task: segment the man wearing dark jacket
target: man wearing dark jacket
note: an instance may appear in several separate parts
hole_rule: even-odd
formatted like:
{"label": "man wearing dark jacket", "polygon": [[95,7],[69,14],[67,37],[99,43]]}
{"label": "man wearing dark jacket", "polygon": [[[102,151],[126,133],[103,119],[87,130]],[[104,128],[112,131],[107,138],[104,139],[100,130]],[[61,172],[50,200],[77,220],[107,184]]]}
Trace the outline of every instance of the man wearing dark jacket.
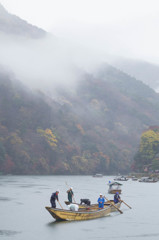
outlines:
{"label": "man wearing dark jacket", "polygon": [[120,201],[120,197],[118,192],[116,192],[116,194],[114,196],[114,203],[118,203]]}
{"label": "man wearing dark jacket", "polygon": [[59,201],[58,198],[59,190],[55,191],[57,192],[52,193],[50,200],[50,201],[52,208],[56,208],[56,200]]}

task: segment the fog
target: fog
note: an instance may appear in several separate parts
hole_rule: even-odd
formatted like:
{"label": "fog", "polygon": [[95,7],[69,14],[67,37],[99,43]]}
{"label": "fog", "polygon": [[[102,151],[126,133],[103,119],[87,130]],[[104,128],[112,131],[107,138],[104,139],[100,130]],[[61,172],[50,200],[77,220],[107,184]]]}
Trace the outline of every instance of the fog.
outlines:
{"label": "fog", "polygon": [[101,63],[106,62],[113,65],[115,61],[121,57],[142,60],[154,63],[159,64],[159,60],[157,51],[159,39],[158,26],[159,17],[158,14],[158,1],[140,0],[141,1],[113,0],[76,1],[70,0],[66,1],[34,0],[35,1],[27,0],[1,0],[1,2],[8,11],[47,31],[52,33],[54,36],[49,35],[45,38],[35,40],[14,35],[0,33],[0,64],[12,71],[18,79],[22,81],[29,86],[34,88],[51,89],[61,84],[65,87],[71,87],[76,84],[80,77],[79,73],[83,71],[90,72],[95,71]]}
{"label": "fog", "polygon": [[159,17],[158,12],[159,4],[158,0],[111,0],[86,0],[88,1],[80,0],[66,0],[33,0],[1,0],[1,2],[6,7],[8,11],[47,31],[52,33],[59,38],[67,40],[72,43],[84,46],[100,54],[104,52],[111,55],[141,59],[159,64],[159,60],[157,52],[159,37],[158,27]]}
{"label": "fog", "polygon": [[134,58],[152,62],[159,64],[159,59],[156,53],[156,51],[158,48],[159,37],[158,28],[159,17],[155,16],[152,20],[151,17],[147,23],[147,15],[141,19],[139,17],[132,21],[125,19],[119,23],[107,24],[82,24],[79,22],[71,22],[67,25],[65,27],[59,26],[58,34],[62,37],[66,37],[69,41],[73,41],[84,46],[93,50],[101,54],[107,54],[118,57]]}
{"label": "fog", "polygon": [[36,88],[42,88],[46,86],[49,87],[52,85],[56,85],[60,82],[66,83],[66,81],[72,82],[74,75],[72,70],[71,59],[68,53],[67,54],[67,49],[58,42],[51,37],[47,37],[44,39],[34,40],[26,38],[19,37],[11,35],[8,37],[7,35],[1,34],[1,38],[0,53],[1,51],[0,59],[0,63],[7,69],[13,71],[15,77],[22,81],[29,86]]}
{"label": "fog", "polygon": [[[104,44],[104,39],[101,39],[101,43],[94,46],[96,40],[88,42],[89,38],[85,39],[85,43],[81,41],[73,41],[55,37],[48,34],[45,38],[35,39],[8,34],[0,33],[0,40],[1,41],[0,48],[0,64],[12,73],[14,77],[33,89],[38,89],[49,92],[56,90],[57,87],[61,87],[70,89],[76,86],[81,77],[85,73],[94,74],[101,64],[108,63],[118,67],[116,60],[120,61],[124,57],[133,58],[133,54],[131,57],[123,51],[123,53],[114,48],[114,52],[108,44]],[[127,74],[133,74],[130,68]],[[154,76],[154,80],[157,79],[158,75]],[[134,55],[134,59],[136,60],[138,56]],[[159,85],[154,85],[156,89]],[[134,71],[137,77],[139,75]],[[144,68],[140,70],[144,72]],[[145,75],[142,76],[146,79]],[[151,75],[150,71],[149,75]]]}
{"label": "fog", "polygon": [[75,86],[80,77],[80,73],[85,72],[91,72],[104,60],[103,56],[94,51],[94,52],[87,48],[83,46],[73,43],[68,42],[62,39],[61,40],[49,35],[44,38],[40,39],[34,39],[16,36],[17,35],[7,35],[1,33],[0,36],[1,41],[0,48],[0,64],[8,70],[13,72],[15,78],[16,78],[32,88],[49,90],[59,86],[67,87],[69,88]]}

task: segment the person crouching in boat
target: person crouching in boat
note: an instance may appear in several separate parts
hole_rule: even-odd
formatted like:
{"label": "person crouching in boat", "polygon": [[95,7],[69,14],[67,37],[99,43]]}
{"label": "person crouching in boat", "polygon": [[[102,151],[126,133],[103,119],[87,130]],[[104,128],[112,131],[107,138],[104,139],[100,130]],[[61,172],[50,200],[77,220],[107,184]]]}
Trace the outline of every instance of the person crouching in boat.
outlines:
{"label": "person crouching in boat", "polygon": [[119,192],[116,192],[114,196],[114,202],[115,204],[119,202],[121,200],[119,194]]}
{"label": "person crouching in boat", "polygon": [[52,193],[50,200],[50,201],[52,208],[56,208],[56,200],[59,201],[58,198],[59,190],[55,191],[57,192]]}
{"label": "person crouching in boat", "polygon": [[72,203],[72,199],[74,195],[72,186],[67,192],[68,196],[68,200],[71,204]]}
{"label": "person crouching in boat", "polygon": [[100,194],[100,197],[98,199],[98,207],[99,209],[103,209],[104,208],[104,204],[105,200],[102,194]]}

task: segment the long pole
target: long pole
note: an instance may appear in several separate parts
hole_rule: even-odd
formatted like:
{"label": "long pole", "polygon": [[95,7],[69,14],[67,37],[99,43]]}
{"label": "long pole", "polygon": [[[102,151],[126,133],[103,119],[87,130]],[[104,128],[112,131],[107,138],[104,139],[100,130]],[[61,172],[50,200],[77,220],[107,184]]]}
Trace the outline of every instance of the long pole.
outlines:
{"label": "long pole", "polygon": [[131,207],[126,203],[122,200],[120,201],[122,202],[131,209],[133,208]]}
{"label": "long pole", "polygon": [[110,201],[110,205],[111,205],[115,208],[116,208],[122,215],[123,213],[119,208],[114,205],[116,204],[111,203],[111,201],[104,196],[104,198],[108,201]]}
{"label": "long pole", "polygon": [[58,199],[58,202],[62,209],[63,209],[62,205],[60,203]]}

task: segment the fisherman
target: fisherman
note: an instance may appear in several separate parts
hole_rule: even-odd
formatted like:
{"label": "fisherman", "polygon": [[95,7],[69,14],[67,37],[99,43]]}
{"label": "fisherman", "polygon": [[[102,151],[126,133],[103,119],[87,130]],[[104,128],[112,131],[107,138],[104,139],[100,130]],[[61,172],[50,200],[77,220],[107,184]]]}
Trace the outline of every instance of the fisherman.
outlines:
{"label": "fisherman", "polygon": [[89,206],[91,205],[91,201],[88,199],[80,199],[81,203],[80,201],[80,205],[84,204],[83,203]]}
{"label": "fisherman", "polygon": [[98,201],[98,205],[99,209],[103,209],[104,207],[104,205],[105,199],[101,193],[100,194],[100,198],[99,196],[97,203]]}
{"label": "fisherman", "polygon": [[59,202],[58,198],[59,190],[55,191],[57,192],[52,193],[50,200],[50,202],[52,206],[52,208],[56,208],[56,200]]}
{"label": "fisherman", "polygon": [[115,204],[119,202],[121,200],[119,194],[119,192],[116,192],[115,196],[114,194],[114,202]]}
{"label": "fisherman", "polygon": [[67,192],[68,196],[68,200],[71,204],[72,203],[72,199],[74,195],[73,190],[73,188],[71,186],[70,188]]}

